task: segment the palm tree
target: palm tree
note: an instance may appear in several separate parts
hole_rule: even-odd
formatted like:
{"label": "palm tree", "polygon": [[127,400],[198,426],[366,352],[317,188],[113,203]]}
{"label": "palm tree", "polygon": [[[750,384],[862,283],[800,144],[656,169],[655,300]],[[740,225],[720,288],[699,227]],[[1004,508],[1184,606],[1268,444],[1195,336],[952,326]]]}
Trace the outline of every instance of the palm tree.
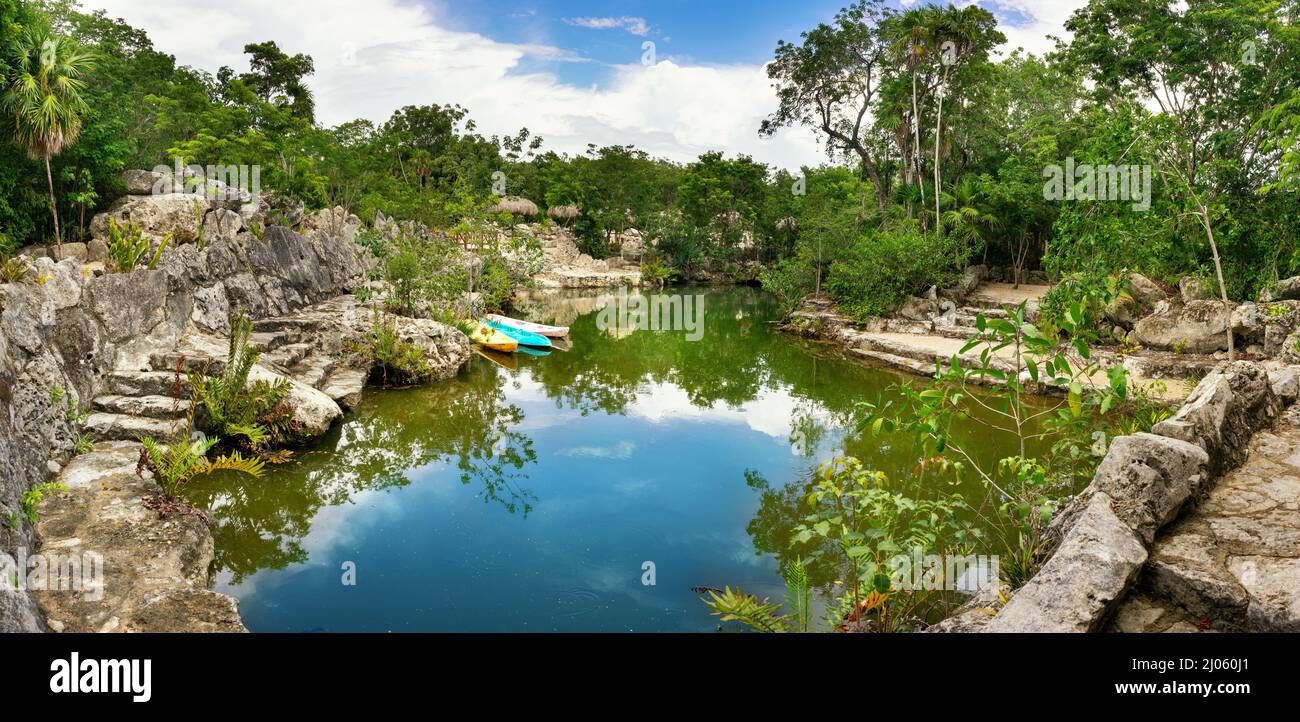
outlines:
{"label": "palm tree", "polygon": [[93,58],[70,39],[57,35],[45,28],[31,27],[15,42],[12,61],[12,84],[5,90],[0,106],[13,122],[12,128],[15,138],[33,159],[42,158],[45,166],[56,242],[61,239],[50,159],[76,140],[82,128],[81,115],[88,109],[81,94],[86,84],[81,78],[92,68]]}
{"label": "palm tree", "polygon": [[954,187],[951,195],[945,195],[944,201],[950,208],[941,214],[946,228],[962,245],[956,251],[959,261],[979,250],[978,246],[985,244],[985,234],[999,230],[1001,226],[1001,220],[990,212],[979,182],[970,176],[966,176]]}

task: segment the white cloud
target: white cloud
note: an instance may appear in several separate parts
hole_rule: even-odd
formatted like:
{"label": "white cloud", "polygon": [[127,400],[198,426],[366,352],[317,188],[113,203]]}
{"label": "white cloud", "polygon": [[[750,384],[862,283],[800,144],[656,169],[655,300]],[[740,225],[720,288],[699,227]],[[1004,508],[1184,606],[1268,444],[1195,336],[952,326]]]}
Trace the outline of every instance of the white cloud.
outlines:
{"label": "white cloud", "polygon": [[1067,41],[1069,34],[1064,31],[1064,23],[1078,9],[1087,4],[1087,0],[983,0],[979,4],[1001,18],[1008,10],[1023,16],[1027,21],[1015,24],[1001,22],[998,29],[1008,38],[1001,54],[1006,55],[1018,47],[1040,56],[1054,49],[1056,42],[1048,37],[1055,36]]}
{"label": "white cloud", "polygon": [[622,29],[633,35],[646,36],[651,28],[644,18],[623,16],[625,17],[589,17],[567,18],[563,21],[574,26],[600,30],[611,29]]}
{"label": "white cloud", "polygon": [[[628,62],[612,67],[610,80],[602,87],[580,87],[563,82],[552,73],[532,70],[546,62],[586,62],[570,50],[543,44],[506,43],[458,29],[435,7],[394,0],[358,3],[353,0],[226,0],[222,3],[177,5],[173,0],[84,0],[87,9],[101,9],[147,31],[158,49],[175,55],[181,63],[212,71],[223,65],[244,68],[243,44],[273,39],[288,53],[307,53],[316,60],[316,74],[308,81],[316,97],[319,120],[329,126],[360,117],[382,123],[400,106],[436,103],[465,106],[485,135],[512,133],[524,125],[545,139],[545,148],[572,153],[584,152],[586,145],[633,144],[654,155],[685,162],[708,150],[750,154],[758,160],[787,168],[824,162],[822,146],[811,129],[787,129],[769,140],[757,136],[758,123],[775,109],[776,99],[762,65],[701,65],[666,59],[647,67],[640,63],[640,46],[629,48]],[[1041,36],[1057,32],[1077,0],[1062,3],[1025,0],[993,0],[986,5],[1018,10],[1036,20],[1018,28],[1003,28],[1011,41],[1039,51],[1051,46]],[[643,27],[631,18],[587,18],[579,20],[609,21],[634,34]]]}

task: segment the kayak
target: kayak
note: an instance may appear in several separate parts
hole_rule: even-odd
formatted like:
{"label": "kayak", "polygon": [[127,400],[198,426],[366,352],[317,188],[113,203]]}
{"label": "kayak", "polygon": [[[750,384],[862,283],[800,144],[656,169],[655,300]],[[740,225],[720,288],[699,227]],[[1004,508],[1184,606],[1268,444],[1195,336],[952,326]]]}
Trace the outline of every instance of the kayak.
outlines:
{"label": "kayak", "polygon": [[471,320],[469,324],[474,327],[469,336],[470,340],[492,350],[508,353],[515,352],[518,346],[518,341],[481,322],[475,322]]}
{"label": "kayak", "polygon": [[538,348],[522,345],[520,345],[517,350],[520,354],[536,357],[545,357],[550,355],[551,351],[550,349]]}
{"label": "kayak", "polygon": [[496,314],[487,314],[488,321],[497,323],[524,331],[548,337],[555,338],[567,336],[569,327],[551,326],[525,321]]}
{"label": "kayak", "polygon": [[531,346],[543,348],[550,348],[551,344],[550,340],[543,336],[492,321],[486,321],[487,326],[525,346]]}

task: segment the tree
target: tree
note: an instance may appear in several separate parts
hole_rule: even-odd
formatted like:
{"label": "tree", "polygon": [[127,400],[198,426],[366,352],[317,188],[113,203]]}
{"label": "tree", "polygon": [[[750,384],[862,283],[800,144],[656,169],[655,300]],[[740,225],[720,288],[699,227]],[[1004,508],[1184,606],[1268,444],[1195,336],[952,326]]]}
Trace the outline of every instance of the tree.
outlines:
{"label": "tree", "polygon": [[311,57],[303,54],[290,56],[283,52],[273,40],[260,43],[245,44],[244,53],[249,55],[250,72],[239,75],[239,79],[253,89],[261,100],[290,109],[293,115],[310,122],[314,119],[314,99],[310,90],[306,87],[305,78],[314,73],[314,63]]}
{"label": "tree", "polygon": [[50,158],[77,140],[82,128],[82,116],[88,109],[82,95],[85,85],[82,78],[93,65],[92,56],[81,49],[76,43],[45,28],[31,27],[21,35],[14,48],[12,81],[3,98],[4,112],[12,119],[14,136],[32,158],[43,158],[49,191],[50,207],[56,243],[61,237]]}
{"label": "tree", "polygon": [[887,189],[878,165],[878,153],[865,135],[870,128],[869,115],[877,98],[888,42],[880,31],[881,22],[892,14],[879,0],[864,0],[839,11],[832,24],[822,24],[802,34],[802,44],[779,42],[767,72],[776,85],[779,108],[760,125],[760,135],[771,136],[784,127],[802,125],[820,129],[827,137],[828,148],[857,155],[865,172],[875,185],[878,207],[882,212],[886,209]]}

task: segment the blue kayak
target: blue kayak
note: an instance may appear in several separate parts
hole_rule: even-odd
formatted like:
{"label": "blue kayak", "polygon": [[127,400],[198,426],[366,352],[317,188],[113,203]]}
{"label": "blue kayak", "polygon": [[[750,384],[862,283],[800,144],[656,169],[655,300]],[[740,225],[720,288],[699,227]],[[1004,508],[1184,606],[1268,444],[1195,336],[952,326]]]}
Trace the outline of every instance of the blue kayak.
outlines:
{"label": "blue kayak", "polygon": [[550,348],[552,345],[550,340],[544,336],[519,329],[503,324],[485,319],[482,322],[522,345],[541,348]]}
{"label": "blue kayak", "polygon": [[518,353],[534,357],[545,357],[551,355],[551,350],[527,346],[521,343],[516,349]]}

